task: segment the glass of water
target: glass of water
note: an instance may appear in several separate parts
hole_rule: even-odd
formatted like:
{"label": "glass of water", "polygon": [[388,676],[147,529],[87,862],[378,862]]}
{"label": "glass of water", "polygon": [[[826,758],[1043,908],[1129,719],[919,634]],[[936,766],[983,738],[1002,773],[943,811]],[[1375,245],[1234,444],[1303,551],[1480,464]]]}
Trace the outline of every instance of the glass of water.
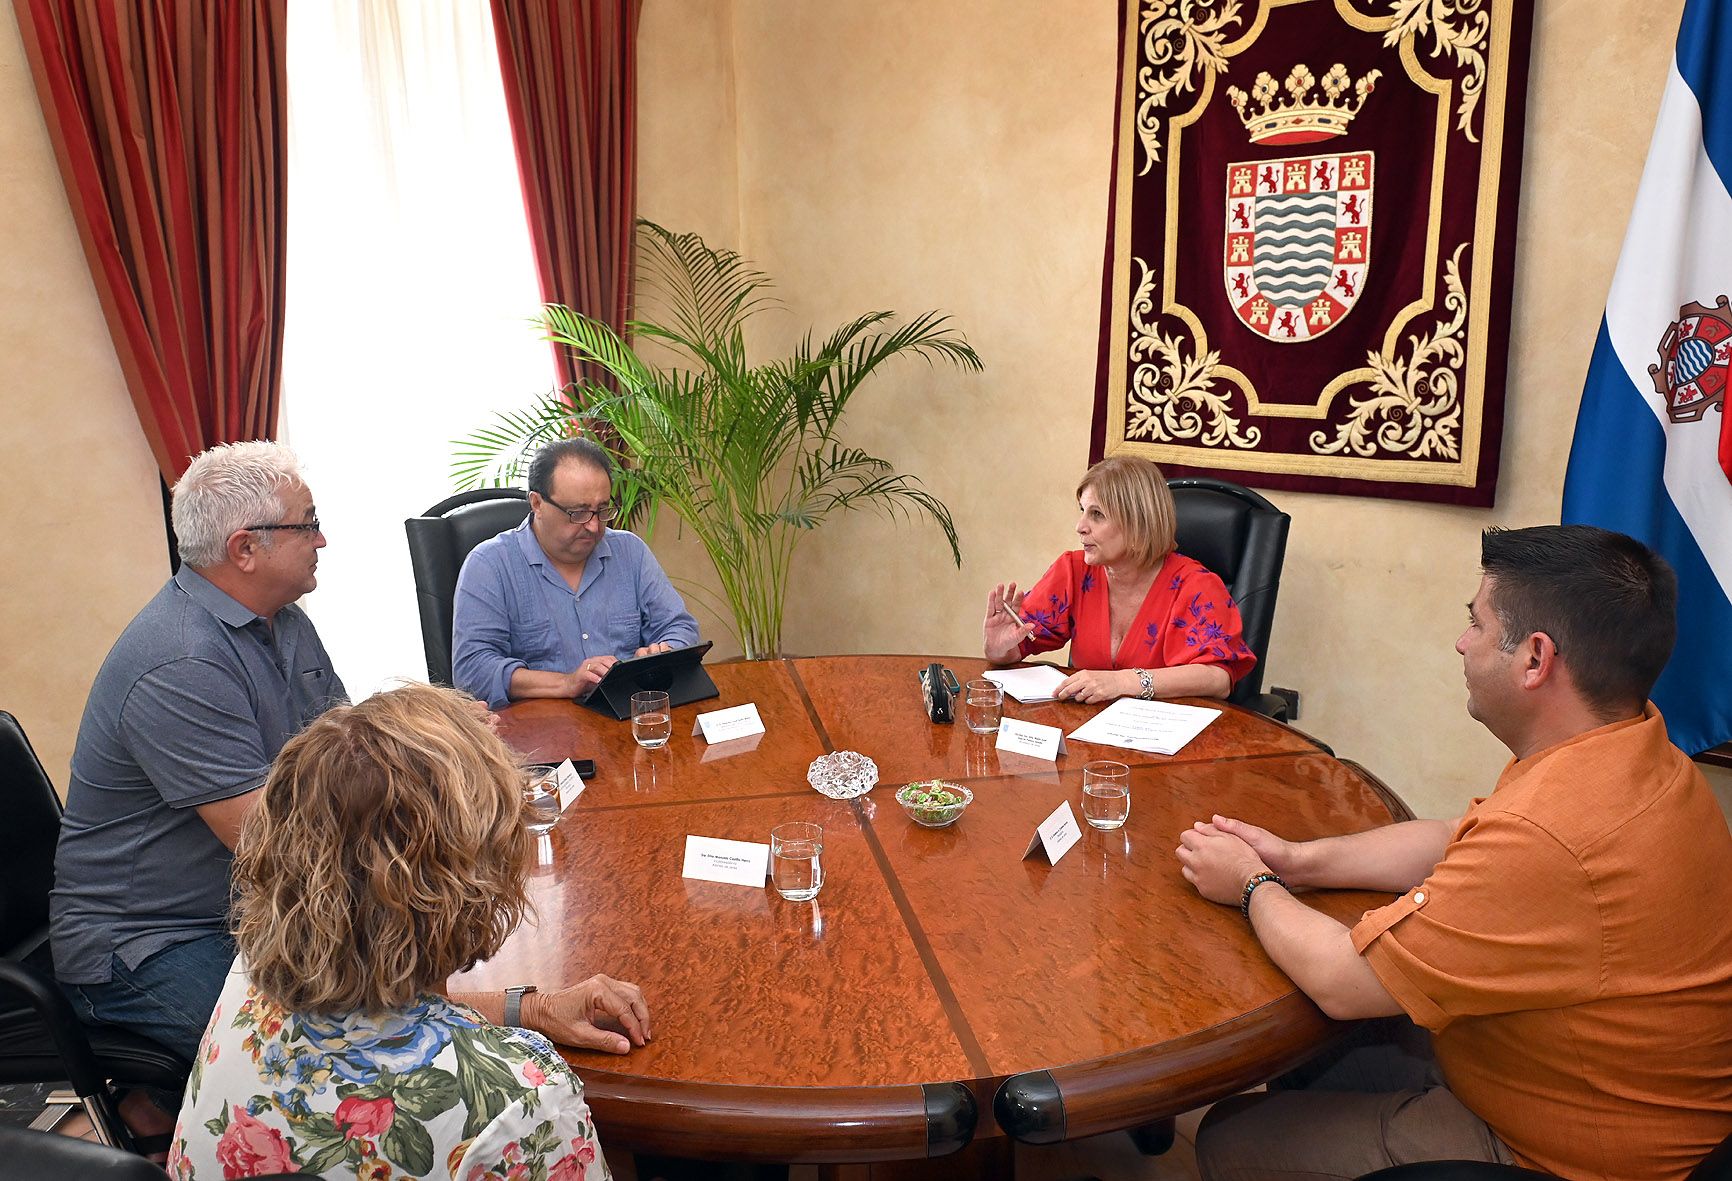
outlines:
{"label": "glass of water", "polygon": [[992,733],[998,731],[1003,715],[1003,693],[1001,688],[991,680],[978,679],[967,682],[964,691],[964,718],[967,728],[974,733]]}
{"label": "glass of water", "polygon": [[645,691],[632,694],[631,707],[633,735],[638,745],[648,749],[660,748],[667,743],[671,735],[671,716],[668,693],[656,691]]}
{"label": "glass of water", "polygon": [[522,790],[522,796],[525,803],[525,824],[530,831],[538,836],[546,833],[554,827],[561,815],[554,767],[538,765],[526,768],[527,778]]}
{"label": "glass of water", "polygon": [[821,862],[823,830],[818,824],[803,822],[789,822],[773,828],[771,835],[771,861],[772,881],[779,894],[786,900],[800,902],[816,898],[824,880]]}
{"label": "glass of water", "polygon": [[1097,760],[1086,763],[1083,769],[1083,811],[1086,822],[1095,829],[1109,830],[1121,828],[1127,821],[1130,809],[1128,765],[1113,761]]}

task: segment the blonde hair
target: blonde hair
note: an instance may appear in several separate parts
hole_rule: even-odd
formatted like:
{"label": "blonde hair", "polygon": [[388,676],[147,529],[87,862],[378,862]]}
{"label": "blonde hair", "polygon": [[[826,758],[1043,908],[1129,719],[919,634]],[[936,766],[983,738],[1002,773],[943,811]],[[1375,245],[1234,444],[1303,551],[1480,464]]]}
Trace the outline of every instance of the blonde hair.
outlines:
{"label": "blonde hair", "polygon": [[236,941],[255,986],[291,1011],[308,1013],[381,1012],[406,1005],[453,974],[494,955],[528,910],[523,863],[533,840],[523,823],[522,773],[504,745],[471,710],[464,694],[413,683],[328,712],[283,747],[243,828],[233,865],[233,919]]}
{"label": "blonde hair", "polygon": [[1176,515],[1172,495],[1160,470],[1153,462],[1129,456],[1114,456],[1102,460],[1088,469],[1075,491],[1079,500],[1086,489],[1093,488],[1104,513],[1119,525],[1125,535],[1128,557],[1140,568],[1154,567],[1175,549]]}

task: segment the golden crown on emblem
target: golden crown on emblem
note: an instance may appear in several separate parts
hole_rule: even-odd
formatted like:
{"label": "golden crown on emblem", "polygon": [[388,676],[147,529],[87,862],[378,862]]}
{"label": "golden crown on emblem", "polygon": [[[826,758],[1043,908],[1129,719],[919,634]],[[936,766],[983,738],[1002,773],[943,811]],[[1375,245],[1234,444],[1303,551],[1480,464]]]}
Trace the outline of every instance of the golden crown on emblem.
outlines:
{"label": "golden crown on emblem", "polygon": [[[1312,142],[1344,134],[1374,88],[1382,73],[1376,68],[1354,81],[1342,63],[1333,64],[1321,80],[1321,96],[1313,95],[1313,87],[1319,85],[1307,66],[1302,63],[1295,65],[1280,86],[1268,72],[1259,72],[1249,94],[1236,87],[1228,87],[1227,95],[1247,129],[1252,143],[1285,144]],[[1285,90],[1288,98],[1279,98],[1281,90]]]}

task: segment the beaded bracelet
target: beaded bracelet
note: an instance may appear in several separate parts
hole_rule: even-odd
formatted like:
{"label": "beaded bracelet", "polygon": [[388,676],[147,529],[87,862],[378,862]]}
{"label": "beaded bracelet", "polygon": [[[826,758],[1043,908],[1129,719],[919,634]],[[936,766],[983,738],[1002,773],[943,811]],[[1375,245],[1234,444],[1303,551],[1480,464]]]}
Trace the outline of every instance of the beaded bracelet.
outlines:
{"label": "beaded bracelet", "polygon": [[1272,872],[1263,872],[1253,876],[1247,881],[1242,894],[1240,905],[1241,911],[1247,922],[1250,922],[1249,908],[1253,894],[1258,887],[1264,884],[1272,882],[1286,888],[1286,883],[1281,877]]}

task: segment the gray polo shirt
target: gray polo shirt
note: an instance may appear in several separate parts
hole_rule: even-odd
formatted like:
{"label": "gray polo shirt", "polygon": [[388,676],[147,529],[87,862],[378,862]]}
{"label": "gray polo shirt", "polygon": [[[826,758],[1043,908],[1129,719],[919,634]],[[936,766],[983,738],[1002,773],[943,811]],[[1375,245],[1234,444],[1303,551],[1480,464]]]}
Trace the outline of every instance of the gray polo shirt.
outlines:
{"label": "gray polo shirt", "polygon": [[131,968],[166,947],[227,929],[231,854],[195,810],[197,806],[244,794],[260,787],[277,752],[299,729],[346,694],[310,621],[298,606],[285,607],[271,625],[185,565],[123,631],[97,675],[81,722],[56,859],[56,885],[51,898],[51,933],[56,975],[69,984],[109,982],[114,955]]}

